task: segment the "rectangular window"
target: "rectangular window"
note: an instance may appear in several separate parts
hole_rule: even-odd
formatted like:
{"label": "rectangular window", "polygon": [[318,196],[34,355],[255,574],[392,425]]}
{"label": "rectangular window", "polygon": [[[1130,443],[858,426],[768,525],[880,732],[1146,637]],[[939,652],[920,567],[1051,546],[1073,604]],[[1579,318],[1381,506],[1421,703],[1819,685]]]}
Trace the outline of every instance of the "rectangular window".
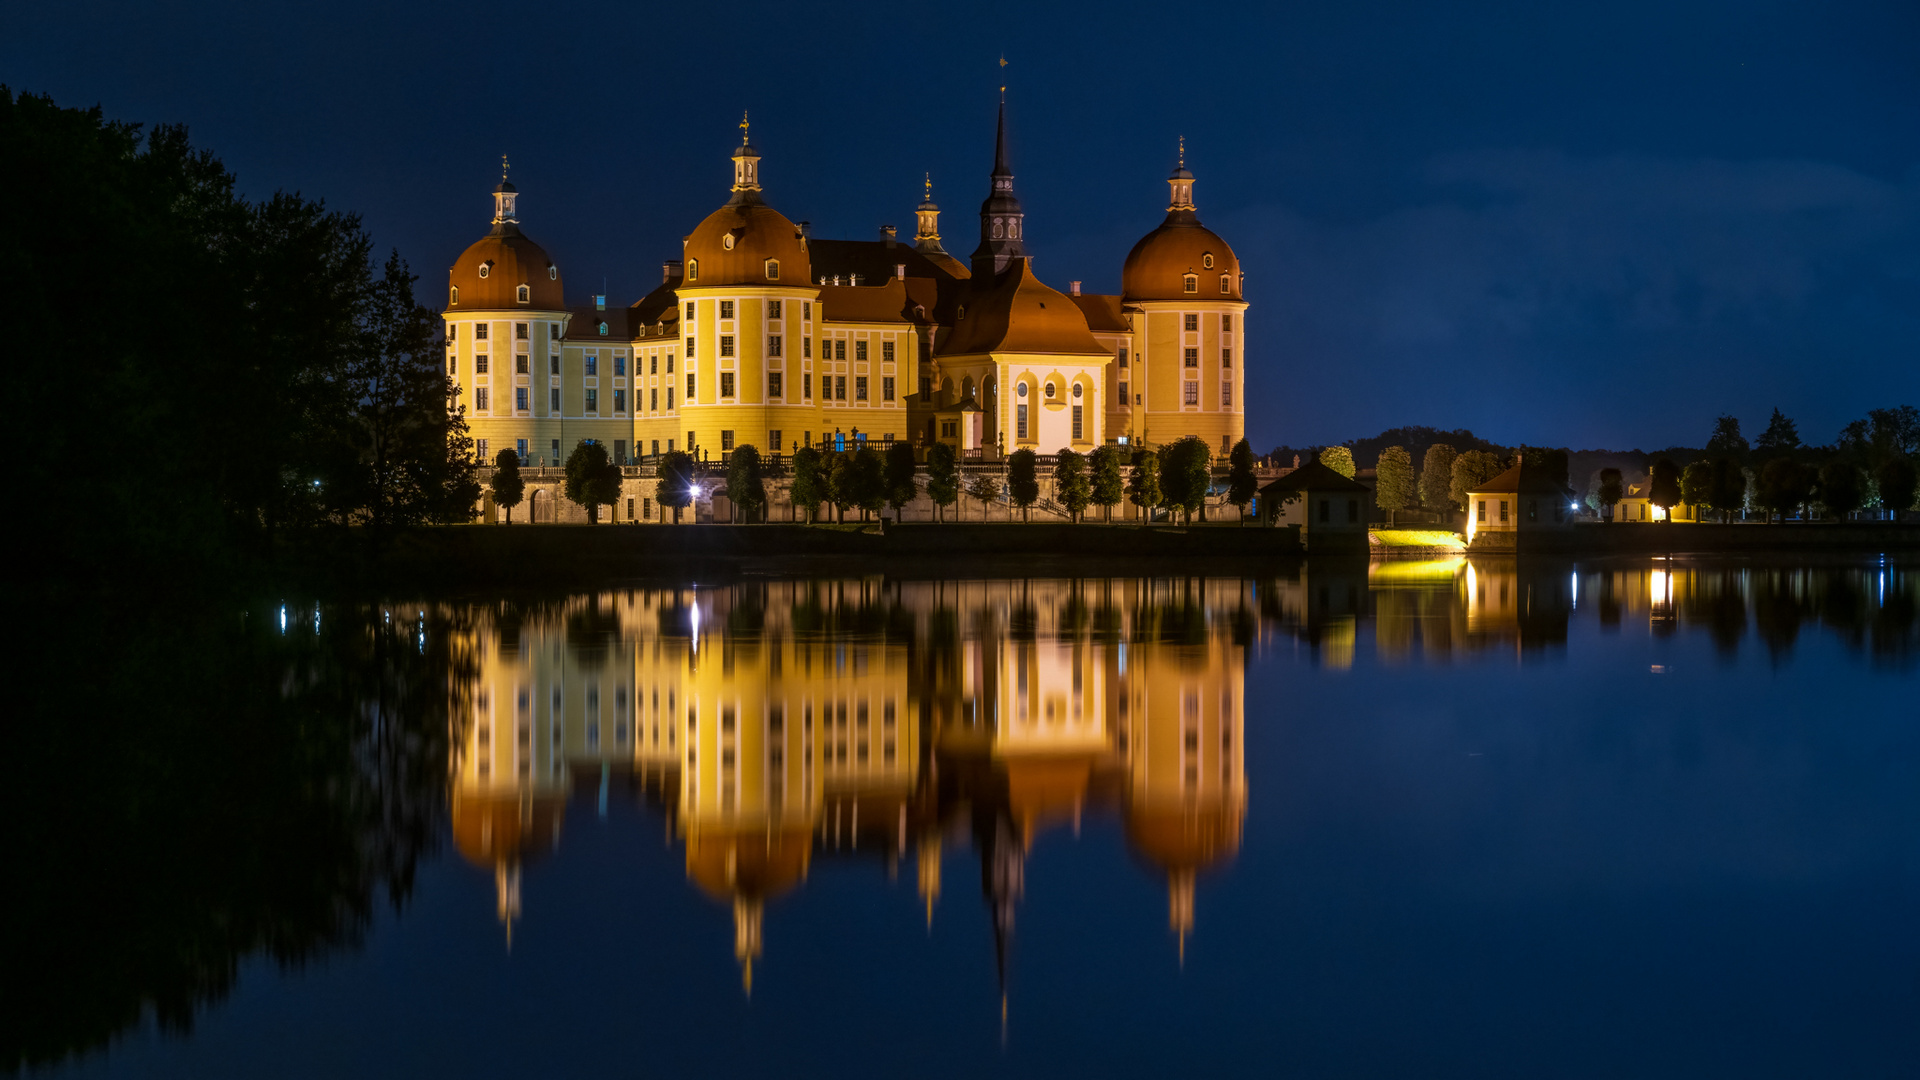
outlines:
{"label": "rectangular window", "polygon": [[893,401],[895,398],[895,377],[889,376],[882,376],[882,401]]}
{"label": "rectangular window", "polygon": [[1129,395],[1130,391],[1129,384],[1125,382],[1118,383],[1118,398],[1123,406],[1130,400]]}
{"label": "rectangular window", "polygon": [[476,439],[475,443],[477,459],[484,464],[490,464],[491,460],[489,457],[489,444],[487,439]]}
{"label": "rectangular window", "polygon": [[719,318],[725,320],[730,320],[735,317],[734,310],[734,302],[730,300],[721,300],[719,303]]}
{"label": "rectangular window", "polygon": [[630,521],[634,519],[634,499],[628,498],[626,501],[626,507],[627,517]]}
{"label": "rectangular window", "polygon": [[1221,408],[1231,408],[1232,404],[1232,384],[1229,382],[1223,382],[1221,386]]}
{"label": "rectangular window", "polygon": [[730,429],[723,429],[720,434],[721,440],[721,449],[723,453],[730,453],[734,445],[734,432]]}
{"label": "rectangular window", "polygon": [[1233,315],[1230,313],[1223,313],[1221,317],[1221,330],[1224,332],[1231,332],[1233,328]]}
{"label": "rectangular window", "polygon": [[778,429],[769,430],[769,450],[776,453],[782,451],[782,432]]}
{"label": "rectangular window", "polygon": [[558,415],[561,410],[561,391],[557,388],[550,389],[550,413]]}
{"label": "rectangular window", "polygon": [[529,390],[525,387],[517,387],[515,391],[516,397],[516,409],[521,412],[525,412],[529,411]]}
{"label": "rectangular window", "polygon": [[778,399],[782,397],[782,373],[774,372],[768,374],[768,394],[770,398]]}
{"label": "rectangular window", "polygon": [[1499,500],[1499,521],[1504,524],[1509,521],[1509,500]]}
{"label": "rectangular window", "polygon": [[861,340],[855,343],[855,360],[864,362],[869,359],[868,346],[868,341]]}
{"label": "rectangular window", "polygon": [[1129,349],[1125,345],[1118,348],[1117,357],[1117,368],[1124,369],[1128,366],[1129,356]]}
{"label": "rectangular window", "polygon": [[446,328],[446,337],[449,342],[455,341],[459,338],[458,329],[459,323],[449,323]]}
{"label": "rectangular window", "polygon": [[626,402],[625,398],[626,392],[624,389],[616,389],[613,391],[614,397],[614,413],[617,415],[626,413]]}
{"label": "rectangular window", "polygon": [[529,340],[529,324],[525,323],[515,323],[515,338],[518,340]]}
{"label": "rectangular window", "polygon": [[560,374],[560,358],[557,354],[550,356],[550,375],[557,376]]}
{"label": "rectangular window", "polygon": [[529,464],[528,451],[528,440],[519,438],[516,442],[516,454],[521,464],[524,465]]}
{"label": "rectangular window", "polygon": [[838,339],[833,342],[834,352],[834,359],[841,361],[846,360],[846,341],[843,339]]}
{"label": "rectangular window", "polygon": [[474,329],[475,331],[474,336],[475,340],[488,340],[488,336],[489,324],[483,322],[481,323],[476,323]]}
{"label": "rectangular window", "polygon": [[585,411],[590,414],[597,413],[597,389],[588,387],[585,391]]}
{"label": "rectangular window", "polygon": [[834,377],[836,381],[836,400],[846,401],[846,376],[842,375]]}
{"label": "rectangular window", "polygon": [[735,356],[734,347],[734,335],[722,335],[719,339],[719,354],[722,358]]}
{"label": "rectangular window", "polygon": [[550,444],[551,450],[551,463],[555,465],[560,465],[560,443],[558,439],[553,439]]}
{"label": "rectangular window", "polygon": [[[642,505],[642,518],[645,520],[651,520],[653,507],[651,498],[643,497],[641,501]],[[655,735],[657,741],[657,724]],[[657,455],[657,448],[654,453]]]}
{"label": "rectangular window", "polygon": [[1485,500],[1479,500],[1477,504],[1477,518],[1478,522],[1484,524],[1487,520],[1487,506]]}
{"label": "rectangular window", "polygon": [[811,302],[803,302],[803,320],[811,320]]}
{"label": "rectangular window", "polygon": [[690,360],[696,357],[696,342],[694,336],[688,336],[685,341],[685,350]]}
{"label": "rectangular window", "polygon": [[1183,354],[1184,366],[1188,368],[1198,368],[1198,356],[1199,350],[1195,347],[1184,348]]}
{"label": "rectangular window", "polygon": [[649,405],[648,407],[650,412],[657,412],[659,407],[659,390],[655,388],[649,390]]}
{"label": "rectangular window", "polygon": [[695,304],[692,302],[687,302],[685,306],[685,319],[690,322],[694,320],[696,316],[695,311]]}
{"label": "rectangular window", "polygon": [[626,369],[626,359],[624,354],[617,354],[614,358],[614,376],[625,376],[627,372]]}
{"label": "rectangular window", "polygon": [[686,376],[686,383],[685,400],[690,404],[697,400],[696,389],[696,375],[689,372]]}
{"label": "rectangular window", "polygon": [[666,374],[670,375],[674,373],[675,367],[675,355],[671,352],[666,355]]}
{"label": "rectangular window", "polygon": [[1022,440],[1028,439],[1028,405],[1019,403],[1016,407],[1016,438]]}
{"label": "rectangular window", "polygon": [[651,454],[656,457],[660,454],[659,439],[655,439],[650,442],[651,450]]}
{"label": "rectangular window", "polygon": [[484,353],[476,354],[475,361],[475,370],[476,374],[488,374],[490,361],[488,355]]}
{"label": "rectangular window", "polygon": [[687,437],[686,442],[687,449],[690,454],[696,450],[695,438],[695,432],[689,429],[686,433]]}
{"label": "rectangular window", "polygon": [[[627,444],[625,440],[615,440],[614,447],[614,464],[626,464],[626,450]],[[629,510],[629,517],[631,517],[631,510]]]}
{"label": "rectangular window", "polygon": [[1197,382],[1189,381],[1184,384],[1183,391],[1183,403],[1188,406],[1197,406],[1199,402],[1199,386]]}
{"label": "rectangular window", "polygon": [[476,412],[484,413],[489,411],[489,393],[488,388],[482,387],[475,390],[475,394]]}
{"label": "rectangular window", "polygon": [[1198,323],[1198,315],[1195,313],[1189,313],[1184,315],[1184,330],[1188,332],[1197,332],[1199,328]]}
{"label": "rectangular window", "polygon": [[782,357],[782,339],[780,335],[770,335],[768,339],[767,354],[768,357]]}
{"label": "rectangular window", "polygon": [[597,377],[597,354],[589,353],[584,356],[584,375],[591,376]]}
{"label": "rectangular window", "polygon": [[812,377],[811,373],[803,373],[803,399],[811,399],[812,395]]}
{"label": "rectangular window", "polygon": [[560,324],[549,324],[549,336],[550,340],[559,340],[562,335]]}
{"label": "rectangular window", "polygon": [[448,356],[447,369],[448,376],[457,376],[457,357],[451,354]]}
{"label": "rectangular window", "polygon": [[1084,440],[1083,427],[1083,406],[1074,404],[1071,408],[1072,438],[1075,442]]}
{"label": "rectangular window", "polygon": [[724,399],[734,397],[734,372],[721,372],[720,377],[720,397]]}
{"label": "rectangular window", "polygon": [[895,347],[895,342],[891,341],[884,341],[882,344],[882,361],[889,363],[894,362],[896,358]]}
{"label": "rectangular window", "polygon": [[516,372],[519,374],[529,374],[530,369],[529,364],[529,356],[522,354],[515,356]]}
{"label": "rectangular window", "polygon": [[659,368],[659,357],[657,353],[649,357],[649,361],[648,374],[658,374]]}
{"label": "rectangular window", "polygon": [[811,337],[803,337],[803,358],[812,358],[813,354]]}
{"label": "rectangular window", "polygon": [[1224,368],[1232,368],[1232,349],[1223,349],[1221,355],[1221,366]]}
{"label": "rectangular window", "polygon": [[782,302],[779,300],[769,300],[767,308],[767,318],[771,320],[777,320],[782,318]]}
{"label": "rectangular window", "polygon": [[1538,522],[1538,499],[1529,499],[1527,509],[1527,520],[1530,522]]}
{"label": "rectangular window", "polygon": [[855,401],[864,401],[868,400],[868,376],[855,376]]}

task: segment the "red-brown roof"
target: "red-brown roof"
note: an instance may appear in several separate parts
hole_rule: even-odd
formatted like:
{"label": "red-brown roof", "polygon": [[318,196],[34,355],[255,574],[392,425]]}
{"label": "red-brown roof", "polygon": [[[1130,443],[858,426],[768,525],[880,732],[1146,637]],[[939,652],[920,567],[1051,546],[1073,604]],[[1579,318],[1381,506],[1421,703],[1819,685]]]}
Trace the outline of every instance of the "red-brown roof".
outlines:
{"label": "red-brown roof", "polygon": [[[1086,318],[1072,298],[1044,284],[1032,273],[1031,258],[1018,258],[990,287],[968,293],[963,306],[965,313],[939,351],[943,356],[997,352],[1108,356],[1108,352],[1092,337]],[[973,279],[973,286],[985,286],[985,279]]]}

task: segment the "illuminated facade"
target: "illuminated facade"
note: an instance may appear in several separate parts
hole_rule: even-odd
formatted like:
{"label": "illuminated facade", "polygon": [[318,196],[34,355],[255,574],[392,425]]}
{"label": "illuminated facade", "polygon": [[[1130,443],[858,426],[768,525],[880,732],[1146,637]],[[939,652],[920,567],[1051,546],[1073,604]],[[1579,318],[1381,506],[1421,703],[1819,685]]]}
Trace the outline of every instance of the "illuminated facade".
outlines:
{"label": "illuminated facade", "polygon": [[820,240],[763,201],[759,152],[745,139],[734,153],[731,197],[686,236],[680,258],[664,264],[661,286],[628,308],[566,306],[559,265],[521,231],[517,188],[504,178],[495,191],[492,228],[450,268],[445,314],[448,365],[485,458],[515,448],[527,464],[559,464],[581,440],[597,440],[623,463],[679,448],[712,459],[746,443],[777,454],[807,445],[837,448],[864,440],[942,441],[990,456],[1025,446],[1045,454],[1127,440],[1161,443],[1195,434],[1223,453],[1243,434],[1245,314],[1240,266],[1230,246],[1199,223],[1183,149],[1165,221],[1137,244],[1124,263],[1120,295],[1060,292],[1035,277],[1007,151],[1003,105],[989,196],[980,209],[980,243],[967,264],[944,251],[930,181],[916,212],[913,243],[898,242],[890,225],[873,241]]}

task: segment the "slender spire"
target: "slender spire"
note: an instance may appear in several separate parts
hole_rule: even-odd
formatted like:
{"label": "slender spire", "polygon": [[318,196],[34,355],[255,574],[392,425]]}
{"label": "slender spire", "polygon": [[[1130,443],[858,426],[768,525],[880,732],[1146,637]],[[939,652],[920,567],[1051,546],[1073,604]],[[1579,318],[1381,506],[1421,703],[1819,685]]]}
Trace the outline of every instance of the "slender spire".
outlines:
{"label": "slender spire", "polygon": [[999,105],[994,165],[991,177],[991,191],[981,208],[981,240],[972,257],[972,273],[976,278],[998,275],[1016,260],[1026,256],[1024,245],[1024,212],[1013,188],[1014,177],[1010,168],[1006,129],[1006,111],[1004,97]]}
{"label": "slender spire", "polygon": [[[1004,87],[998,114],[994,168],[992,174],[996,181],[1004,177],[1009,182],[1006,186],[1010,189],[1012,176],[1008,162],[1006,135]],[[996,182],[995,186],[998,190],[1002,186]]]}

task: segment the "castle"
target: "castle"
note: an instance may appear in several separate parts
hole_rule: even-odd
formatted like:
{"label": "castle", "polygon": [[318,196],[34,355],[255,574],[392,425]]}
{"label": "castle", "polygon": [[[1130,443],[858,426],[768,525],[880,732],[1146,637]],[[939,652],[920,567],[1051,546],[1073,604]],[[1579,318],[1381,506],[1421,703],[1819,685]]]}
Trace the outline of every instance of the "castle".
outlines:
{"label": "castle", "polygon": [[1087,451],[1106,443],[1158,444],[1196,435],[1222,454],[1243,435],[1244,315],[1241,268],[1230,246],[1199,222],[1183,148],[1165,219],[1135,245],[1124,264],[1120,296],[1058,291],[1036,277],[1008,152],[1002,101],[989,194],[980,210],[980,242],[966,263],[944,250],[929,181],[911,245],[897,239],[891,226],[872,241],[819,240],[764,201],[760,155],[745,136],[732,154],[732,195],[684,238],[682,258],[664,263],[662,284],[630,307],[566,306],[560,266],[520,228],[519,190],[504,178],[495,189],[492,228],[452,264],[444,314],[448,364],[483,462],[511,447],[527,465],[558,465],[583,440],[599,441],[623,465],[680,448],[710,461],[744,443],[778,455],[808,445],[840,450],[867,441],[947,442],[971,458],[991,459],[1017,449]]}

